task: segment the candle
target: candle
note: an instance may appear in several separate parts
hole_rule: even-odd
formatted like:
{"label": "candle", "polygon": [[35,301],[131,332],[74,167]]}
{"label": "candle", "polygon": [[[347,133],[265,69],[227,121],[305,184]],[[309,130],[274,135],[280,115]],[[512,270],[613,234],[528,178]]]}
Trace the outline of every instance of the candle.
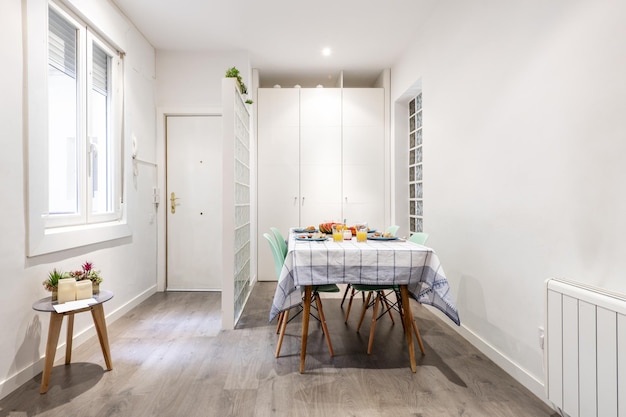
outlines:
{"label": "candle", "polygon": [[92,298],[93,294],[92,293],[92,282],[89,280],[82,280],[77,282],[76,283],[76,300],[79,300]]}
{"label": "candle", "polygon": [[58,304],[64,303],[68,301],[74,301],[76,298],[76,280],[73,278],[67,278],[63,279],[60,279],[58,283]]}

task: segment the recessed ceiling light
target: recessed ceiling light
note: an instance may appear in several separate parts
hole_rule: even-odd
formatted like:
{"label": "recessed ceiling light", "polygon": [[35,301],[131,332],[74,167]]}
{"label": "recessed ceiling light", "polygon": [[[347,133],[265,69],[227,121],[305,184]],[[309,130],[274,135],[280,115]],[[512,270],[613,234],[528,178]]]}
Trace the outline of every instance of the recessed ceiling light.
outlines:
{"label": "recessed ceiling light", "polygon": [[323,56],[327,57],[331,55],[331,49],[328,47],[324,47],[321,52]]}

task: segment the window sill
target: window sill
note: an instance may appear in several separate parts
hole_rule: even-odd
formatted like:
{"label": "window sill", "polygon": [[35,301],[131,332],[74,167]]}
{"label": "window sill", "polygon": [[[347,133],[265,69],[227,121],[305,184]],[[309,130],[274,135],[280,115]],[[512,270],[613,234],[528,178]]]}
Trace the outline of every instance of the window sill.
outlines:
{"label": "window sill", "polygon": [[28,256],[31,257],[60,251],[89,245],[131,236],[132,233],[130,228],[126,222],[118,221],[97,224],[45,229],[44,233],[33,241],[29,242],[29,251]]}

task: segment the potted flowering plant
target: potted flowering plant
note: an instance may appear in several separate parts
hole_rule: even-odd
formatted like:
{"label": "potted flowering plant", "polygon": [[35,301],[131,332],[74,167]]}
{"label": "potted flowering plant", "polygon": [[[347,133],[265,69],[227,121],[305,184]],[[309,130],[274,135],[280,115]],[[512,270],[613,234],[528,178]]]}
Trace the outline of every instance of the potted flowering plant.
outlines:
{"label": "potted flowering plant", "polygon": [[68,278],[69,274],[65,273],[54,268],[53,271],[49,272],[47,279],[43,281],[44,288],[52,293],[52,301],[56,301],[57,299],[58,283],[60,279]]}
{"label": "potted flowering plant", "polygon": [[93,294],[99,294],[99,285],[102,281],[102,277],[100,276],[100,272],[94,269],[92,262],[86,262],[82,265],[80,270],[72,271],[69,274],[69,276],[74,278],[78,281],[85,280],[90,280],[92,283]]}

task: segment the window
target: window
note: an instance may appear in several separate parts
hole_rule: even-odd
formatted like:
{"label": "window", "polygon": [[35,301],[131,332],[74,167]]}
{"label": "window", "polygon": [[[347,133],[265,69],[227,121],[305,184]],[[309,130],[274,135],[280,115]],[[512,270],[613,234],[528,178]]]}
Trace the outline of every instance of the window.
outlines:
{"label": "window", "polygon": [[423,209],[422,146],[422,93],[419,93],[416,97],[409,102],[409,113],[408,117],[409,129],[409,208],[410,233],[423,232]]}
{"label": "window", "polygon": [[[43,8],[29,1],[28,20],[37,24],[29,24],[28,43],[28,78],[29,230],[29,255],[36,255],[116,238],[128,234],[125,224],[122,200],[123,193],[122,138],[122,98],[123,54],[83,22],[80,17],[51,2]],[[45,37],[47,41],[43,49],[36,40]]]}

